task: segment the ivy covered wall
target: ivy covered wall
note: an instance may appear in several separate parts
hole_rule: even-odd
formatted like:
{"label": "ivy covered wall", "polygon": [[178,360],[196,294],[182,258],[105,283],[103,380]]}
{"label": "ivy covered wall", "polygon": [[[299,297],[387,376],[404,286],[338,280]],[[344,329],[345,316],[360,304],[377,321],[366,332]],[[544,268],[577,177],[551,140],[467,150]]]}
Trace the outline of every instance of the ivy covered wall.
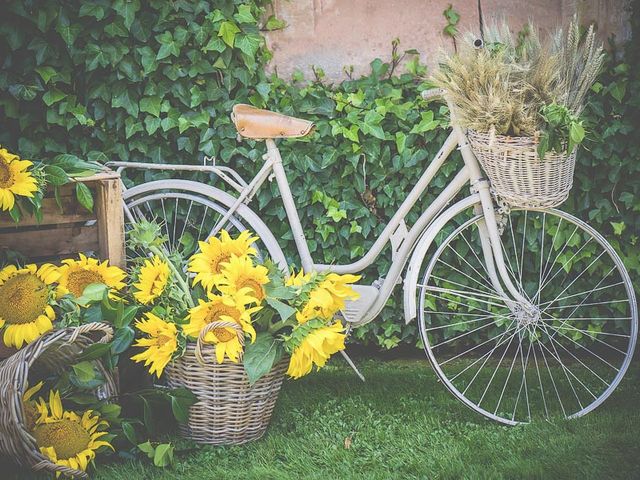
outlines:
{"label": "ivy covered wall", "polygon": [[[228,115],[234,103],[245,102],[316,121],[316,134],[305,140],[281,142],[283,156],[316,262],[349,263],[370,247],[448,133],[446,112],[439,104],[427,104],[418,97],[429,74],[413,52],[405,52],[395,43],[387,60],[372,60],[370,75],[331,86],[323,82],[323,72],[316,69],[314,82],[304,82],[294,75],[292,82],[264,75],[263,68],[269,56],[261,32],[272,25],[262,20],[266,1],[121,0],[9,1],[3,5],[0,27],[0,141],[26,158],[45,161],[59,153],[72,153],[91,160],[116,160],[197,164],[205,155],[215,156],[220,164],[230,164],[248,178],[258,167],[265,146],[251,141],[239,142]],[[587,112],[591,127],[586,150],[580,151],[573,194],[564,208],[595,225],[615,244],[636,281],[639,277],[640,195],[640,137],[632,131],[638,123],[640,108],[638,62],[610,61],[594,90]],[[356,333],[357,338],[390,349],[401,342],[416,343],[415,325],[404,326],[398,298],[393,298],[381,319]],[[292,242],[274,184],[266,185],[253,203],[295,259]],[[426,205],[458,167],[455,158],[449,161],[422,202]],[[367,272],[369,282],[384,274],[391,260],[388,250],[378,264]],[[404,55],[407,73],[398,76],[395,66]]]}

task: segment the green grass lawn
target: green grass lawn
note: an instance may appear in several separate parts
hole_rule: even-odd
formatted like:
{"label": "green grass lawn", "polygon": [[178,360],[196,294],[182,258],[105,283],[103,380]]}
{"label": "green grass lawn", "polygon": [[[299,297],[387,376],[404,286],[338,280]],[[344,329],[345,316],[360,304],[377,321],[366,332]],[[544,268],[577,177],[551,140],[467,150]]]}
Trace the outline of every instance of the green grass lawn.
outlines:
{"label": "green grass lawn", "polygon": [[[118,462],[100,465],[93,478],[109,480],[160,479],[323,479],[522,478],[626,478],[640,478],[640,366],[634,363],[622,384],[609,400],[596,411],[579,420],[550,422],[542,421],[527,426],[507,427],[485,420],[455,400],[437,380],[426,360],[363,361],[357,362],[367,378],[366,383],[361,383],[345,364],[336,359],[325,369],[300,381],[286,381],[269,430],[262,440],[240,447],[205,447],[178,454],[174,469],[159,470],[142,461]],[[5,467],[1,478],[34,478],[25,472],[8,473]]]}

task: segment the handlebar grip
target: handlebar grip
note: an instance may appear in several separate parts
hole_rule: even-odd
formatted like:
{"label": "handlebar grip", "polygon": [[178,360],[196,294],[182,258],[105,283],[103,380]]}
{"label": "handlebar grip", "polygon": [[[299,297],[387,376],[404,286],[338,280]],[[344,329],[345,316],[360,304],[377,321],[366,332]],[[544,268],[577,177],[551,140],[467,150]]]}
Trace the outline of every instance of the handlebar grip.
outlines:
{"label": "handlebar grip", "polygon": [[422,98],[426,100],[428,100],[439,97],[443,98],[445,93],[444,89],[438,88],[433,88],[435,89],[424,90],[421,94]]}

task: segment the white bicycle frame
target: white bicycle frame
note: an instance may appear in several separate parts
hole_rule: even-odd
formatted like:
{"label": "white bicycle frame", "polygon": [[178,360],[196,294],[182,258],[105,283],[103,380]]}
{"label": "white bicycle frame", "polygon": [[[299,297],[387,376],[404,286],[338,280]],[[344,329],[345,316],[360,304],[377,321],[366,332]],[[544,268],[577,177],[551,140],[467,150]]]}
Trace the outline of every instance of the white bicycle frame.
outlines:
{"label": "white bicycle frame", "polygon": [[[489,182],[484,176],[462,128],[454,126],[449,136],[368,252],[356,262],[344,265],[314,264],[276,142],[272,139],[266,139],[267,152],[263,157],[265,163],[250,182],[246,184],[231,168],[216,166],[185,166],[140,164],[124,162],[110,163],[121,170],[128,167],[179,170],[209,171],[216,174],[236,190],[239,195],[210,232],[215,235],[244,204],[249,204],[264,182],[275,177],[303,269],[307,271],[331,271],[339,274],[360,272],[375,262],[389,241],[392,245],[392,263],[386,277],[382,280],[374,299],[357,319],[348,319],[355,325],[362,325],[374,319],[382,309],[399,281],[405,266],[409,262],[404,282],[405,322],[409,322],[416,317],[416,291],[421,262],[436,236],[447,223],[457,215],[471,207],[484,217],[478,228],[485,262],[490,281],[512,310],[518,305],[529,304],[509,277],[502,252],[501,242]],[[404,220],[449,156],[456,148],[460,151],[465,165],[429,206],[425,209],[412,227],[408,230]],[[468,182],[470,186],[470,195],[452,205],[447,206]],[[437,96],[441,93],[429,91],[422,95],[426,98]],[[275,240],[263,239],[266,243]]]}

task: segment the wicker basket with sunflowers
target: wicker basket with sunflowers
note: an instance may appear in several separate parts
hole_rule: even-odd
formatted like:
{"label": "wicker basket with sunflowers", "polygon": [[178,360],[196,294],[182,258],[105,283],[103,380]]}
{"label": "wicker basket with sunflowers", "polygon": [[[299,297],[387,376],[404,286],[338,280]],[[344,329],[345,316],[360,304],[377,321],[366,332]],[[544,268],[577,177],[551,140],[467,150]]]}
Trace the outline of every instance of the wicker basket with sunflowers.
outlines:
{"label": "wicker basket with sunflowers", "polygon": [[187,259],[174,252],[169,256],[162,247],[163,241],[159,225],[141,222],[129,235],[132,250],[151,252],[149,257],[140,259],[133,275],[137,280],[135,298],[148,307],[143,317],[134,325],[141,335],[134,346],[143,350],[131,359],[146,364],[151,374],[160,377],[164,371],[169,387],[187,387],[199,399],[190,409],[188,421],[179,427],[182,435],[200,443],[217,444],[240,444],[261,437],[267,428],[285,373],[293,378],[299,378],[324,365],[330,356],[344,348],[345,334],[342,323],[334,318],[347,299],[355,299],[358,295],[348,284],[359,280],[357,276],[326,273],[299,273],[288,276],[268,260],[261,260],[253,245],[259,239],[246,230],[233,238],[225,231],[199,244],[199,250]]}

